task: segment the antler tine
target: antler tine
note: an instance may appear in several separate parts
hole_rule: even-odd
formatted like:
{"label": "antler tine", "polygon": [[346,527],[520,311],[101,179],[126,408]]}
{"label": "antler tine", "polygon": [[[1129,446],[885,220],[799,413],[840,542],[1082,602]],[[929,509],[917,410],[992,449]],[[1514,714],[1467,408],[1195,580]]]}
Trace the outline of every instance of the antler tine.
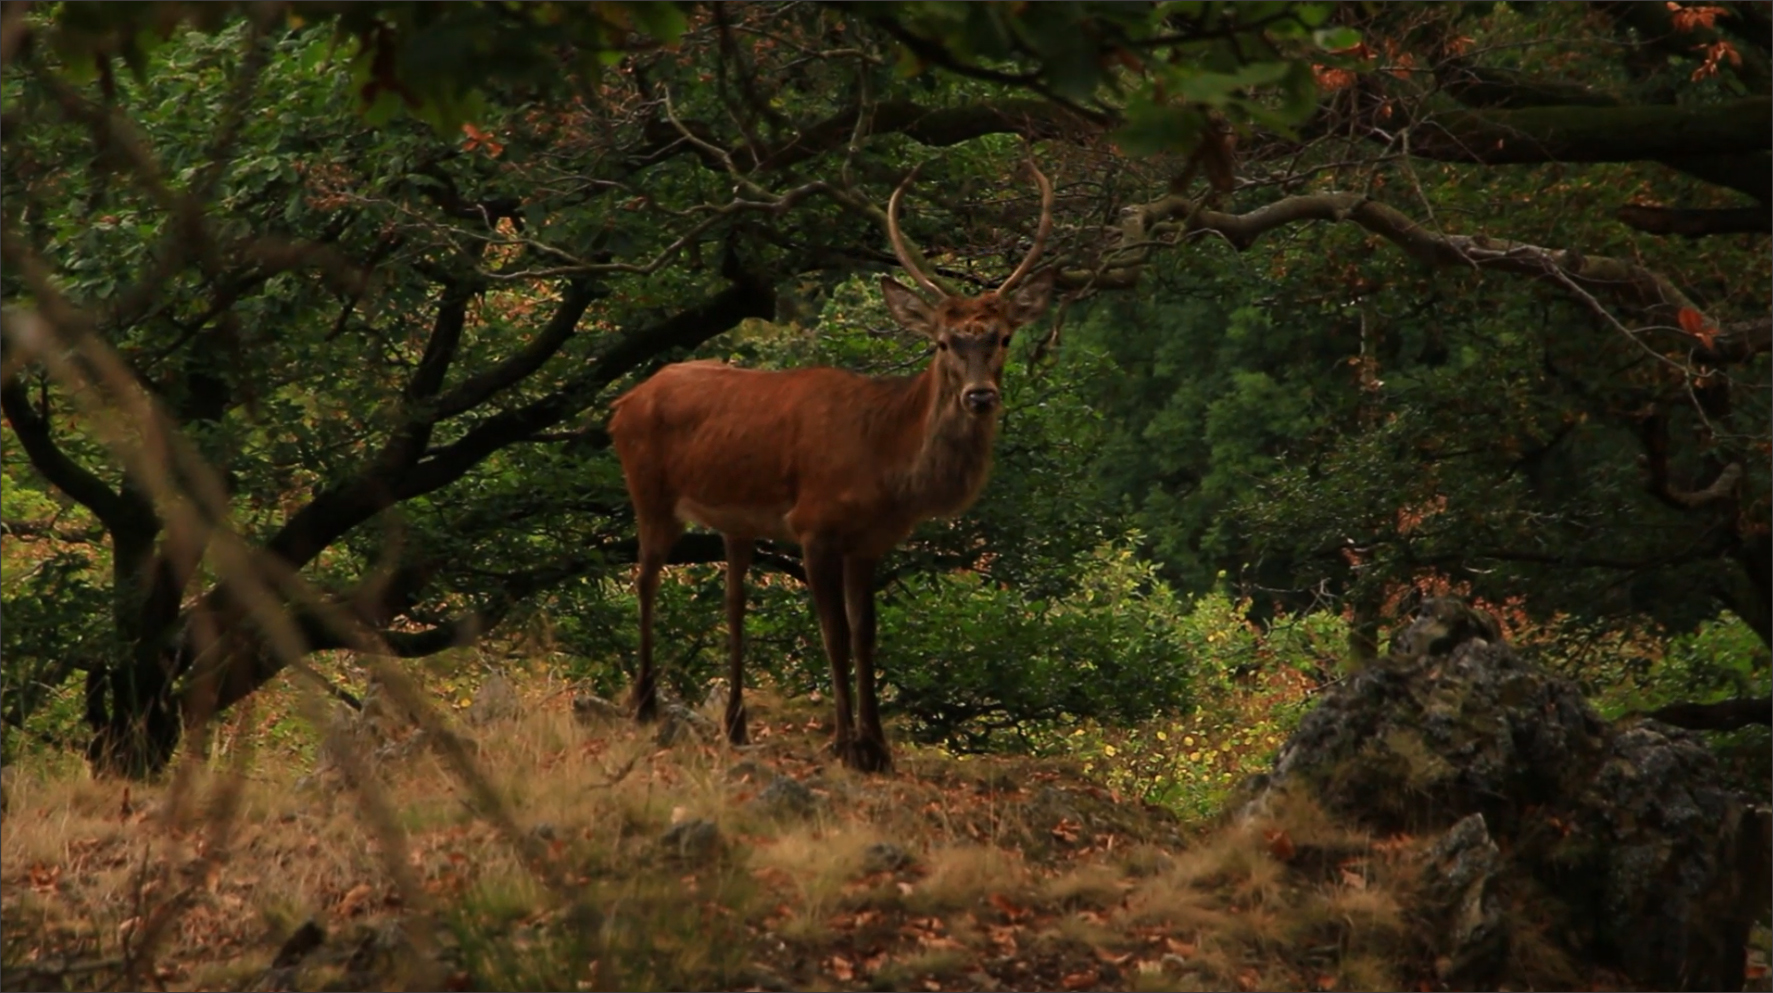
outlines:
{"label": "antler tine", "polygon": [[1031,271],[1042,253],[1053,224],[1052,210],[1054,199],[1054,192],[1048,177],[1041,173],[1031,153],[1026,162],[1041,190],[1042,203],[1040,220],[1031,250],[1022,262],[998,288],[996,292],[1001,294],[1010,290]]}
{"label": "antler tine", "polygon": [[901,266],[925,290],[939,298],[948,296],[916,263],[898,224],[897,213],[902,196],[914,181],[922,165],[913,169],[891,195],[887,213],[889,239]]}

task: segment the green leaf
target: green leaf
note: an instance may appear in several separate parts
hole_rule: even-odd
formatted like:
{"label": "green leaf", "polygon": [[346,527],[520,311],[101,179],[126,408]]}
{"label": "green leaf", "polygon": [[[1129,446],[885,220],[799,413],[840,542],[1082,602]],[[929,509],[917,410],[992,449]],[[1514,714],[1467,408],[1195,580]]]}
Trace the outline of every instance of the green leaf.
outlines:
{"label": "green leaf", "polygon": [[1336,52],[1352,48],[1360,44],[1362,40],[1360,32],[1345,25],[1313,31],[1313,39],[1316,44],[1327,51]]}
{"label": "green leaf", "polygon": [[1285,78],[1295,63],[1288,61],[1251,63],[1232,73],[1203,73],[1184,75],[1176,84],[1177,93],[1188,100],[1216,106],[1221,105],[1233,94],[1258,86],[1273,84]]}
{"label": "green leaf", "polygon": [[1175,106],[1153,102],[1148,94],[1137,94],[1129,103],[1125,113],[1126,123],[1114,133],[1114,140],[1129,154],[1154,154],[1160,152],[1186,153],[1192,150],[1205,126],[1205,116],[1199,108],[1190,106]]}

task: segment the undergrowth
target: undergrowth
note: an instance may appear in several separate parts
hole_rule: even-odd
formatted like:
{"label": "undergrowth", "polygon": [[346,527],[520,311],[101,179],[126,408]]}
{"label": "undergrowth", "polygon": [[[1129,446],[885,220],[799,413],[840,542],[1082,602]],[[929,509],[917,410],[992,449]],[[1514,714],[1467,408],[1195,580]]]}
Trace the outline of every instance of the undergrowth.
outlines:
{"label": "undergrowth", "polygon": [[[756,744],[743,751],[691,738],[666,749],[628,721],[576,724],[567,687],[538,678],[524,686],[513,714],[453,729],[494,791],[478,796],[416,731],[381,718],[352,720],[352,736],[325,744],[260,739],[249,763],[238,762],[260,718],[244,713],[214,738],[232,745],[152,786],[89,780],[68,764],[38,757],[14,767],[0,842],[7,988],[65,989],[157,985],[170,989],[310,988],[601,989],[1374,989],[1413,976],[1398,908],[1406,901],[1403,855],[1302,808],[1191,841],[1192,830],[1167,811],[1117,796],[1071,760],[997,756],[963,757],[906,744],[893,777],[857,777],[826,760],[820,707],[759,692],[752,703]],[[1275,846],[1283,834],[1295,846],[1334,849],[1334,870],[1298,875]],[[358,778],[332,756],[357,746]]]}

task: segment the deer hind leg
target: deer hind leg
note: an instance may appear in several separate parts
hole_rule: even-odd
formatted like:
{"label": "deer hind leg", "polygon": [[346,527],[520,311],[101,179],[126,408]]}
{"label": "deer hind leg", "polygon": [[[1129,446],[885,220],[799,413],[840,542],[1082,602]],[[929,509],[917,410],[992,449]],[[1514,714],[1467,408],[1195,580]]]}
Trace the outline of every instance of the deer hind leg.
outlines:
{"label": "deer hind leg", "polygon": [[802,543],[807,578],[820,625],[823,642],[832,669],[832,692],[836,725],[833,744],[834,751],[845,765],[854,766],[854,737],[851,697],[850,654],[850,633],[845,611],[843,587],[843,557],[815,540]]}
{"label": "deer hind leg", "polygon": [[854,767],[861,771],[873,773],[891,771],[892,759],[879,718],[874,661],[876,638],[876,620],[873,582],[876,559],[852,556],[845,558],[843,573],[845,608],[850,629],[856,668],[858,719],[857,735],[853,751]]}
{"label": "deer hind leg", "polygon": [[725,717],[725,728],[730,744],[741,745],[748,744],[747,713],[743,704],[743,683],[744,619],[746,604],[745,578],[753,558],[754,544],[752,538],[724,535],[727,558],[726,607],[730,652],[729,693]]}
{"label": "deer hind leg", "polygon": [[637,719],[645,723],[656,719],[658,713],[657,674],[654,665],[654,610],[662,570],[672,545],[682,530],[682,525],[667,513],[662,517],[640,513],[637,499],[639,546],[636,588],[640,609],[640,671],[634,686],[633,705]]}

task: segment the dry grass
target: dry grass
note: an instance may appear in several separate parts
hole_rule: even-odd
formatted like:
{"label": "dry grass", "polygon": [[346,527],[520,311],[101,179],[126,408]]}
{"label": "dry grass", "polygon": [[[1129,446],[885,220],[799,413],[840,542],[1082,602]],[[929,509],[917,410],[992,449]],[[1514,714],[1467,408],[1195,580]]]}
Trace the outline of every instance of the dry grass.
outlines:
{"label": "dry grass", "polygon": [[[1118,799],[1061,766],[1021,759],[964,759],[904,746],[898,775],[861,778],[828,763],[813,707],[753,695],[755,745],[743,751],[695,740],[660,749],[648,730],[620,721],[583,728],[573,720],[565,687],[535,681],[518,717],[457,731],[492,791],[478,794],[446,760],[393,721],[340,746],[373,756],[358,788],[299,741],[265,746],[242,778],[218,759],[187,766],[180,788],[90,781],[73,762],[40,760],[15,771],[0,840],[7,988],[97,988],[119,984],[126,970],[171,989],[310,988],[661,988],[984,989],[1383,988],[1416,973],[1395,964],[1406,947],[1401,907],[1408,892],[1399,848],[1387,854],[1300,804],[1189,843],[1174,821]],[[312,920],[327,937],[292,970],[269,971],[280,946]],[[814,801],[801,809],[766,806],[770,780],[793,777]],[[159,919],[165,928],[151,949],[139,937]],[[231,820],[208,814],[236,791]],[[372,795],[394,827],[364,814]]]}

